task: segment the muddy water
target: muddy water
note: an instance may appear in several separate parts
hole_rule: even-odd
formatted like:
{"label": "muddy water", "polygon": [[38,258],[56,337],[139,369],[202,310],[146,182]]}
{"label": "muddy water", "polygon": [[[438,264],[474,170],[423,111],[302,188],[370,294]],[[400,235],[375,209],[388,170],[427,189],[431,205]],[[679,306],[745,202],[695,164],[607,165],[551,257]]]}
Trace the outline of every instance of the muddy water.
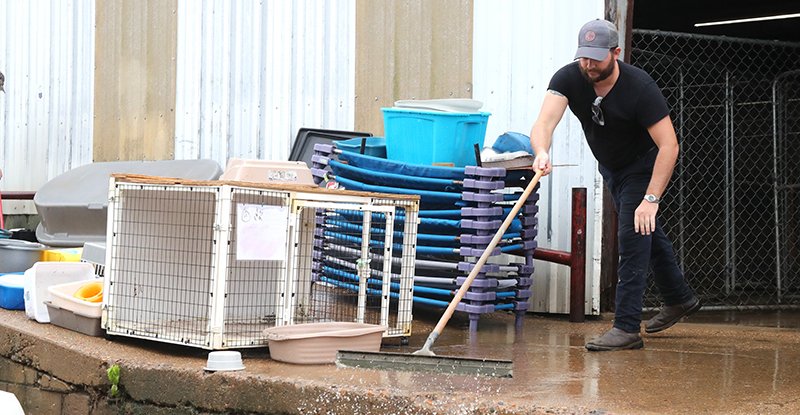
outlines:
{"label": "muddy water", "polygon": [[[623,413],[798,413],[800,388],[800,331],[793,329],[763,327],[799,327],[800,312],[766,313],[733,316],[728,313],[702,313],[692,320],[703,323],[684,322],[662,333],[645,337],[645,348],[641,350],[599,353],[585,351],[584,343],[610,327],[610,322],[600,321],[577,324],[555,319],[526,316],[520,329],[516,328],[512,315],[498,315],[481,318],[478,333],[469,334],[467,319],[453,320],[432,348],[439,356],[462,356],[507,359],[514,361],[514,379],[498,379],[400,372],[381,372],[381,385],[419,392],[450,392],[455,396],[466,396],[459,404],[469,404],[473,398],[490,397],[504,405],[566,406]],[[386,342],[384,351],[413,352],[421,347],[436,320],[426,316],[416,320],[410,346],[404,347]],[[728,320],[728,324],[722,325],[709,323]]]}
{"label": "muddy water", "polygon": [[[144,397],[186,396],[185,384],[172,379],[193,379],[199,383],[214,381],[229,385],[239,382],[265,389],[285,388],[303,396],[298,402],[295,397],[248,395],[253,390],[242,387],[241,398],[228,388],[214,389],[209,399],[287,400],[308,405],[296,408],[299,413],[336,413],[341,402],[357,403],[360,396],[376,397],[386,405],[379,408],[365,404],[363,410],[346,413],[407,414],[409,400],[427,413],[450,414],[512,413],[517,414],[547,413],[640,414],[647,413],[800,414],[800,312],[748,313],[701,313],[662,333],[645,337],[645,349],[619,352],[586,352],[584,342],[610,328],[610,321],[591,321],[575,324],[553,317],[524,316],[521,330],[515,329],[514,316],[498,313],[480,318],[478,333],[468,333],[468,320],[458,314],[432,348],[438,355],[484,357],[513,360],[515,378],[509,379],[430,373],[337,368],[333,365],[298,366],[273,361],[264,349],[244,349],[246,371],[208,374],[202,370],[208,351],[121,337],[106,340],[31,321],[22,313],[0,310],[0,330],[11,345],[20,337],[31,345],[14,352],[31,356],[44,352],[33,361],[45,368],[55,368],[64,373],[70,366],[46,357],[47,350],[68,350],[81,358],[76,365],[94,359],[98,362],[121,361],[128,371],[125,388]],[[400,346],[398,339],[384,341],[383,350],[410,353],[421,347],[439,315],[437,311],[429,314],[416,310],[410,346]],[[137,373],[140,379],[148,379],[159,386],[155,393],[148,382],[136,383]]]}

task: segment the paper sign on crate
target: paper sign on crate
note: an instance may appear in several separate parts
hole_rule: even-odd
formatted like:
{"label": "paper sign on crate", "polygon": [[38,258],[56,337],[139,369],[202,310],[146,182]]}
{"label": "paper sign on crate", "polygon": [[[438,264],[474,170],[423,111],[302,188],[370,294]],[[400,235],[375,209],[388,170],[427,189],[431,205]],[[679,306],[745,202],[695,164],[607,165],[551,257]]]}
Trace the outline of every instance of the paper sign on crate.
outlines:
{"label": "paper sign on crate", "polygon": [[287,207],[250,204],[237,204],[237,221],[236,225],[237,233],[237,260],[284,260],[286,255],[287,231],[289,224],[289,211]]}

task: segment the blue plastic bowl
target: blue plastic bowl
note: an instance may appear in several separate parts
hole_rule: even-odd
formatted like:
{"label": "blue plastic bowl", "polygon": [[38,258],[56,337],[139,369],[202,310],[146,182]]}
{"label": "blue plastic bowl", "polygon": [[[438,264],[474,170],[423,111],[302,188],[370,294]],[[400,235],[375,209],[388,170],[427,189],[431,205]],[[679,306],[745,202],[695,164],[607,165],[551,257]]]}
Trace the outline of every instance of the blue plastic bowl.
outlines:
{"label": "blue plastic bowl", "polygon": [[382,158],[386,158],[386,141],[384,137],[367,137],[363,138],[354,138],[335,142],[337,148],[349,152],[360,153],[361,145],[363,139],[366,139],[364,155],[367,155]]}

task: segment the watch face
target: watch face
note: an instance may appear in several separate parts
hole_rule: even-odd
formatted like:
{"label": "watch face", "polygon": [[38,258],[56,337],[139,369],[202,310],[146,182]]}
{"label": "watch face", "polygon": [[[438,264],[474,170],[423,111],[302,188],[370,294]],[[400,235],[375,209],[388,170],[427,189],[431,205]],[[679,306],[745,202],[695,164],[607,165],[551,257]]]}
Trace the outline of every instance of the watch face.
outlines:
{"label": "watch face", "polygon": [[651,194],[648,194],[644,196],[644,198],[645,200],[651,203],[656,203],[658,202],[658,198],[655,196]]}

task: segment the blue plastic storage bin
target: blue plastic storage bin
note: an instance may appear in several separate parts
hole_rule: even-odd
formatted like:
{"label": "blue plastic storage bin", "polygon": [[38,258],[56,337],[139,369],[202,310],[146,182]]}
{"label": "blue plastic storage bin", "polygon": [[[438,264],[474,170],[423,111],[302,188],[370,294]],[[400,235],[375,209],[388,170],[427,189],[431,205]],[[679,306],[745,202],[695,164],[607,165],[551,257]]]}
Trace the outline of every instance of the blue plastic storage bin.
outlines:
{"label": "blue plastic storage bin", "polygon": [[482,149],[490,112],[467,113],[431,111],[399,108],[382,108],[386,142],[387,158],[413,164],[428,165],[452,165],[458,167],[476,165],[474,145],[478,144]]}
{"label": "blue plastic storage bin", "polygon": [[[387,154],[385,137],[364,137],[366,139],[364,155],[367,155],[382,158],[386,158]],[[354,138],[335,142],[336,147],[344,151],[360,153],[361,144],[362,138]]]}
{"label": "blue plastic storage bin", "polygon": [[17,273],[0,274],[0,307],[12,310],[24,310],[24,275],[21,271]]}

